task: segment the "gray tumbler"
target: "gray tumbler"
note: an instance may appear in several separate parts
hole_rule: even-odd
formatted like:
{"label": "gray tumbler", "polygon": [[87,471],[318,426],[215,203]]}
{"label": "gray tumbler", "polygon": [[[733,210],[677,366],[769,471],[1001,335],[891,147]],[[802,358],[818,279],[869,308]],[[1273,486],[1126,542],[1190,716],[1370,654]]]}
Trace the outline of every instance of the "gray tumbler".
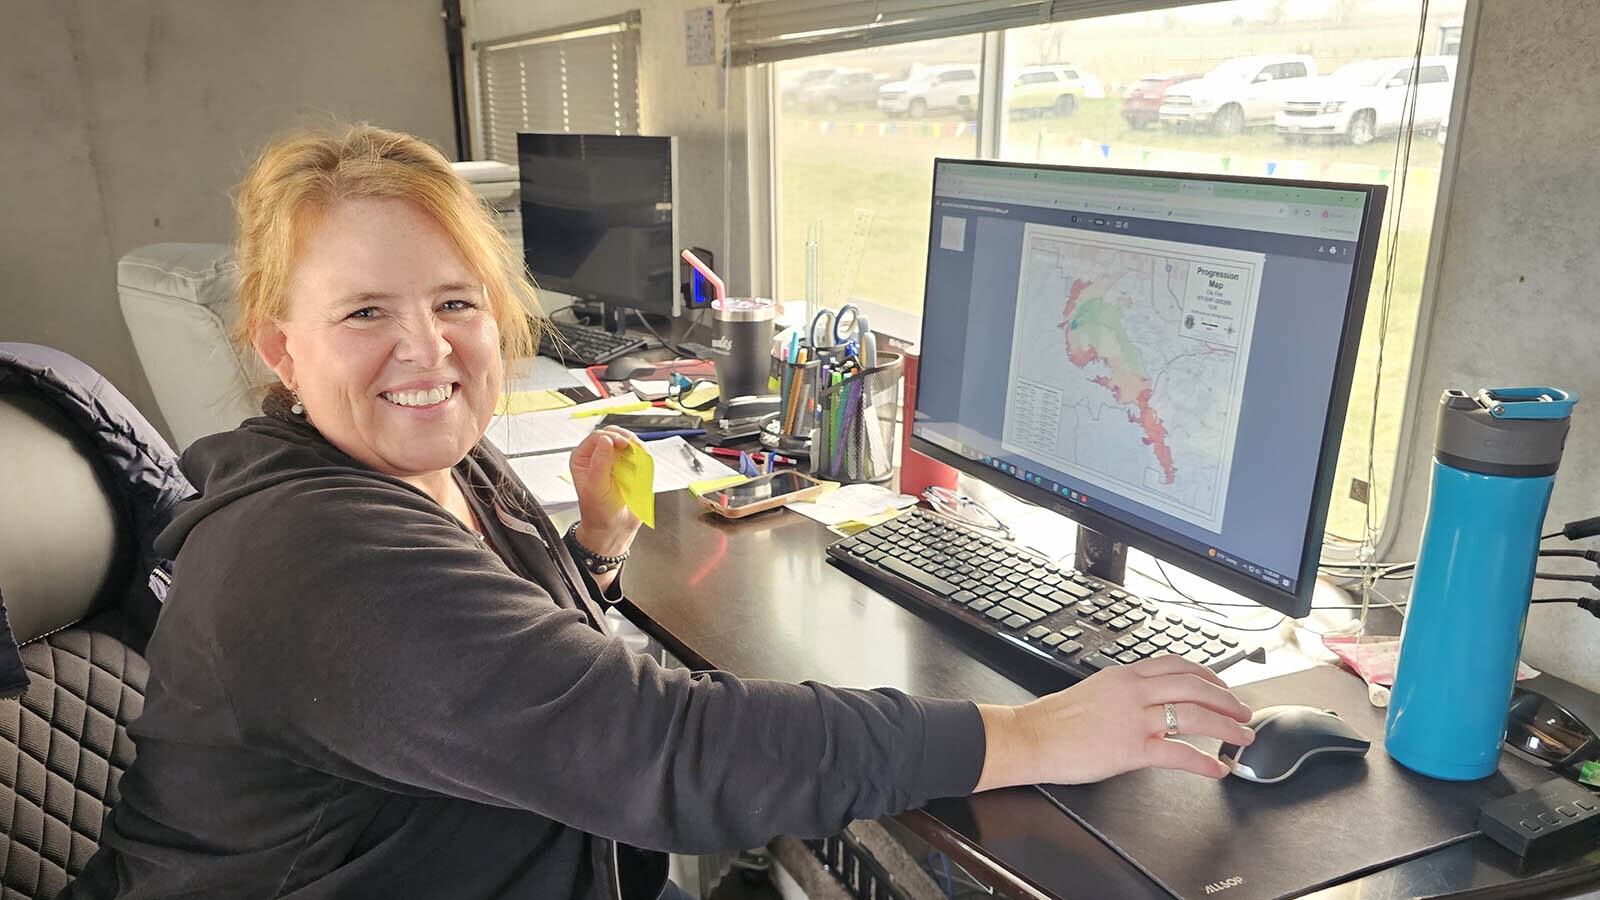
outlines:
{"label": "gray tumbler", "polygon": [[770,299],[744,298],[724,298],[713,303],[713,326],[712,353],[723,406],[740,397],[769,395],[770,364],[769,360],[776,304]]}

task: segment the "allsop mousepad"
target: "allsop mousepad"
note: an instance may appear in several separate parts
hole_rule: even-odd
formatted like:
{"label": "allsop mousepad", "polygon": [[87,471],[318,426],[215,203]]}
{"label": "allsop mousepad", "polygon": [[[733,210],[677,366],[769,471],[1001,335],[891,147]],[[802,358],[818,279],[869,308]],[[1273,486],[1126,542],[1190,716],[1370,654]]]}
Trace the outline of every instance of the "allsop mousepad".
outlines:
{"label": "allsop mousepad", "polygon": [[[1364,757],[1327,760],[1277,784],[1255,784],[1230,776],[1219,782],[1187,773],[1153,769],[1130,773],[1093,785],[1040,787],[1053,801],[1175,896],[1185,899],[1268,900],[1296,896],[1476,835],[1477,808],[1486,800],[1516,792],[1552,777],[1545,769],[1505,755],[1496,774],[1476,782],[1445,782],[1419,775],[1394,762],[1383,749],[1385,711],[1369,705],[1365,683],[1345,671],[1325,666],[1237,688],[1238,696],[1254,708],[1278,704],[1303,704],[1333,710],[1374,743]],[[1214,753],[1218,742],[1198,737],[1192,743]]]}

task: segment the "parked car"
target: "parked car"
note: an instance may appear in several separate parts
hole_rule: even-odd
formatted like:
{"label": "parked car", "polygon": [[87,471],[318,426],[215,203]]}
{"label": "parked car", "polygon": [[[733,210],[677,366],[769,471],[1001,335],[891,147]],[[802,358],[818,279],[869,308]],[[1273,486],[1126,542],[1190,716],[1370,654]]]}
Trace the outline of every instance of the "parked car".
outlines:
{"label": "parked car", "polygon": [[880,86],[877,97],[877,107],[890,116],[908,115],[916,119],[932,111],[972,109],[976,102],[979,67],[974,64],[933,65],[923,68],[907,80],[890,82]]}
{"label": "parked car", "polygon": [[1272,124],[1289,93],[1317,74],[1314,60],[1310,56],[1296,54],[1242,57],[1226,60],[1205,75],[1167,90],[1158,112],[1160,123],[1169,128],[1205,128],[1219,134],[1234,134],[1255,126]]}
{"label": "parked car", "polygon": [[1450,110],[1456,60],[1452,57],[1424,57],[1419,64],[1408,56],[1350,63],[1328,77],[1309,79],[1292,93],[1275,119],[1276,131],[1291,143],[1316,136],[1345,140],[1354,145],[1367,144],[1378,135],[1398,132],[1406,119],[1414,64],[1417,76],[1413,128],[1424,133],[1436,130]]}
{"label": "parked car", "polygon": [[840,68],[832,71],[827,77],[801,86],[797,95],[797,105],[814,112],[835,113],[845,107],[872,107],[877,101],[881,77],[868,69]]}
{"label": "parked car", "polygon": [[1159,121],[1159,110],[1168,89],[1177,84],[1200,78],[1200,73],[1153,73],[1144,76],[1128,90],[1124,96],[1121,114],[1130,128],[1138,130]]}
{"label": "parked car", "polygon": [[794,71],[783,71],[778,77],[781,107],[786,110],[792,110],[799,107],[801,93],[806,87],[825,80],[833,74],[835,67],[825,67]]}
{"label": "parked car", "polygon": [[1006,95],[1007,108],[1011,114],[1017,116],[1050,114],[1061,117],[1072,115],[1087,94],[1085,80],[1075,67],[1068,65],[1040,65],[1021,68],[1012,81]]}

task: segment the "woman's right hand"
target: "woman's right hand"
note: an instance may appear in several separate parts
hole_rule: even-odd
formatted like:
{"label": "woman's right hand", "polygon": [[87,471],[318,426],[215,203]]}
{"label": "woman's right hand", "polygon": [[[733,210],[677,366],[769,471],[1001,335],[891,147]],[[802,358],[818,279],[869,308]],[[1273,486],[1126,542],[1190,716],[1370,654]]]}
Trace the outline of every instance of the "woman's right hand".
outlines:
{"label": "woman's right hand", "polygon": [[1180,735],[1202,735],[1242,746],[1252,743],[1254,734],[1245,724],[1252,714],[1209,669],[1172,654],[1105,669],[1067,689],[1016,707],[979,706],[986,731],[986,757],[976,790],[1037,783],[1071,784],[1092,782],[1144,767],[1181,769],[1217,779],[1227,774],[1227,766],[1213,755],[1167,735],[1167,704],[1171,704]]}

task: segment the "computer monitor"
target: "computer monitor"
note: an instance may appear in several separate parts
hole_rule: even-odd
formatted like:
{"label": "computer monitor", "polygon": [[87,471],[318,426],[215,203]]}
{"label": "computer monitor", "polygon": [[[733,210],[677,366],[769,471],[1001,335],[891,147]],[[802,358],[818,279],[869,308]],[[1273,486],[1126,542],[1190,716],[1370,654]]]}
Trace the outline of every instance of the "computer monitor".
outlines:
{"label": "computer monitor", "polygon": [[601,134],[518,133],[518,155],[524,260],[537,285],[601,305],[607,328],[620,332],[628,309],[672,318],[681,312],[679,245],[676,214],[676,139],[672,137]]}
{"label": "computer monitor", "polygon": [[1059,513],[1104,536],[1134,546],[1271,608],[1298,618],[1308,612],[1385,198],[1383,186],[936,159],[912,448]]}

